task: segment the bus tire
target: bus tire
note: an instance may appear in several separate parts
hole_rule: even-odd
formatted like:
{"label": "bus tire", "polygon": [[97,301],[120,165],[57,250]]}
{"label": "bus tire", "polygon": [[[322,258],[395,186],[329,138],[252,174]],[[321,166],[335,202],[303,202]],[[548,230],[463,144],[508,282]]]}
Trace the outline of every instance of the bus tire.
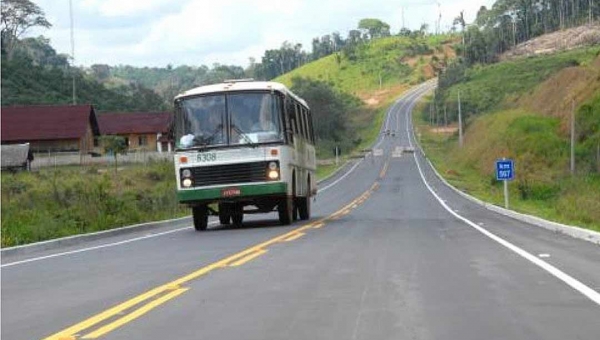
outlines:
{"label": "bus tire", "polygon": [[304,197],[299,197],[297,198],[298,206],[298,211],[300,220],[306,220],[310,219],[310,211],[311,207],[310,196],[306,196]]}
{"label": "bus tire", "polygon": [[234,227],[238,227],[242,226],[243,218],[243,205],[239,204],[240,205],[237,204],[232,207],[231,213],[231,217],[233,222]]}
{"label": "bus tire", "polygon": [[208,223],[208,209],[206,205],[200,205],[202,206],[197,206],[192,208],[193,219],[194,227],[196,231],[204,231],[207,229]]}
{"label": "bus tire", "polygon": [[230,225],[231,223],[231,210],[230,206],[224,203],[220,203],[218,206],[219,214],[219,220],[221,225]]}
{"label": "bus tire", "polygon": [[292,197],[287,197],[281,199],[278,205],[278,210],[279,220],[282,225],[288,225],[292,223],[294,210],[294,203]]}

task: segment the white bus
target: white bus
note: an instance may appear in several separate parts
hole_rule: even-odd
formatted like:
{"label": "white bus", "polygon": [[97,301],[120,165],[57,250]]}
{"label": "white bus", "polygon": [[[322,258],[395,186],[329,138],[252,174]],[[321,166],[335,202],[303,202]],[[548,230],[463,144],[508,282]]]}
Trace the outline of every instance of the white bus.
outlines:
{"label": "white bus", "polygon": [[280,224],[287,225],[297,219],[305,220],[310,218],[310,200],[317,192],[315,175],[316,163],[312,115],[307,103],[279,83],[248,80],[234,80],[218,84],[194,88],[175,97],[175,114],[174,129],[176,141],[175,158],[175,168],[179,202],[191,206],[195,230],[207,230],[208,215],[218,215],[221,224],[241,226],[244,214],[265,213],[277,210]]}

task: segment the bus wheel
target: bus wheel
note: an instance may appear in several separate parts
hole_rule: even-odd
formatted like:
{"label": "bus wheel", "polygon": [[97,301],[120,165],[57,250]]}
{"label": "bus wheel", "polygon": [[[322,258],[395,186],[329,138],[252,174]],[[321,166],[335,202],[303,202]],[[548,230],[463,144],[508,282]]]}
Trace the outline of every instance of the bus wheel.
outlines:
{"label": "bus wheel", "polygon": [[299,197],[297,198],[298,206],[298,211],[300,220],[306,220],[310,219],[310,209],[311,207],[310,196],[305,196],[307,197]]}
{"label": "bus wheel", "polygon": [[238,227],[242,226],[243,218],[243,205],[239,204],[240,205],[237,204],[232,207],[231,216],[234,226]]}
{"label": "bus wheel", "polygon": [[202,206],[193,207],[192,209],[194,226],[196,231],[203,231],[207,229],[208,223],[208,209],[206,205],[200,205]]}
{"label": "bus wheel", "polygon": [[219,214],[219,220],[221,225],[230,225],[231,223],[231,209],[229,205],[224,203],[220,203],[218,206]]}
{"label": "bus wheel", "polygon": [[279,220],[282,225],[288,225],[292,223],[293,216],[294,210],[294,206],[292,197],[285,197],[287,198],[282,198],[279,202],[278,206],[278,210]]}

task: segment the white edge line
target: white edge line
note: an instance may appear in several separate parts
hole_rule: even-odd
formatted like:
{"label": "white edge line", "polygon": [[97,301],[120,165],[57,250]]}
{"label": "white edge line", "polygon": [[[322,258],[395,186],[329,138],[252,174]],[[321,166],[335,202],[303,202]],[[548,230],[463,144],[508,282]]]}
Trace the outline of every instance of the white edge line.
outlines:
{"label": "white edge line", "polygon": [[[565,283],[600,306],[600,294],[576,279],[550,264],[533,255],[513,244],[499,237],[464,217],[453,211],[433,190],[425,178],[418,160],[416,153],[413,154],[421,179],[429,191],[444,208],[451,214],[457,218],[475,229],[491,239],[495,241],[538,266]],[[406,130],[409,140],[410,147],[412,145],[409,129],[409,112],[413,110],[411,109],[406,112]]]}
{"label": "white edge line", "polygon": [[116,231],[124,231],[148,225],[159,223],[175,222],[190,218],[190,216],[183,217],[172,219],[153,221],[137,224],[122,227],[118,227],[101,231],[91,233],[81,234],[74,235],[60,238],[43,241],[22,245],[4,248],[1,249],[1,253],[2,252],[10,250],[23,249],[30,247],[59,242],[67,241],[72,239],[76,239],[83,236],[93,236],[105,234],[110,234]]}
{"label": "white edge line", "polygon": [[361,164],[364,159],[363,157],[360,161],[359,161],[343,175],[339,178],[333,182],[326,186],[320,189],[318,189],[318,193],[322,192],[327,190],[338,183],[353,172],[356,167]]}
{"label": "white edge line", "polygon": [[[9,263],[0,265],[0,268],[10,267],[16,265],[47,259],[69,255],[78,253],[88,251],[111,247],[124,244],[155,237],[162,236],[173,233],[193,228],[190,226],[176,229],[158,233],[143,236],[134,238],[112,243],[104,244],[96,246],[78,249],[76,250],[64,252],[38,257],[28,259]],[[214,221],[208,224],[213,225],[218,222]]]}

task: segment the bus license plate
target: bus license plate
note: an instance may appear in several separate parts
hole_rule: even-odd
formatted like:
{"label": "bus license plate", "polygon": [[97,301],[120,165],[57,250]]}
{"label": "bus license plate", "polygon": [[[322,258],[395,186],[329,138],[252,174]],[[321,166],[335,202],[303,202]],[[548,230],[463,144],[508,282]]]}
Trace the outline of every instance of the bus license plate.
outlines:
{"label": "bus license plate", "polygon": [[228,188],[222,190],[221,195],[223,197],[231,197],[240,196],[241,194],[241,190],[238,188]]}

